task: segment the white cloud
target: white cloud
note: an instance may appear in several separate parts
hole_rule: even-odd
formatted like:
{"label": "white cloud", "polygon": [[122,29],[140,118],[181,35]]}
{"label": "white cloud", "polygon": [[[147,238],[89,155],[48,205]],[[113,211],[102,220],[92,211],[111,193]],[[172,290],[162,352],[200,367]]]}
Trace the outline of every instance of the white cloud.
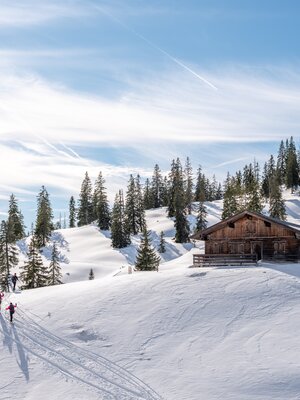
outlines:
{"label": "white cloud", "polygon": [[[285,70],[272,72],[268,78],[260,74],[247,71],[239,74],[235,71],[225,73],[205,74],[220,89],[216,92],[182,71],[148,77],[142,82],[130,82],[131,90],[116,99],[109,99],[98,96],[75,92],[61,85],[48,82],[34,75],[12,75],[0,70],[0,168],[1,172],[0,199],[5,199],[13,192],[24,201],[35,202],[37,188],[44,184],[54,196],[66,199],[72,194],[77,197],[85,170],[94,180],[101,169],[106,179],[111,202],[119,187],[126,187],[129,173],[139,173],[143,176],[151,176],[153,165],[161,159],[170,160],[175,157],[191,156],[195,168],[200,164],[206,169],[203,159],[210,157],[210,172],[226,174],[227,166],[263,159],[263,153],[249,153],[248,146],[238,146],[244,142],[271,141],[275,142],[292,135],[299,139],[300,118],[299,111],[300,76],[296,72]],[[111,148],[134,148],[139,159],[135,164],[136,168],[114,165],[81,157],[81,147],[106,146],[108,155]],[[151,168],[143,168],[145,157],[152,162]],[[221,143],[232,143],[232,148],[228,145],[225,152]],[[76,144],[76,152],[71,148]],[[266,157],[270,154],[266,147]]]}
{"label": "white cloud", "polygon": [[62,3],[57,1],[45,2],[30,0],[16,1],[12,0],[7,2],[3,1],[0,5],[0,29],[11,27],[18,27],[42,24],[48,21],[59,18],[67,18],[78,17],[87,13],[86,9],[74,4],[74,2],[66,1]]}
{"label": "white cloud", "polygon": [[34,137],[42,138],[52,144],[61,141],[67,146],[74,144],[80,145],[101,144],[124,145],[137,145],[145,143],[170,142],[232,142],[278,140],[284,136],[298,135],[300,126],[299,104],[300,100],[300,76],[292,82],[282,73],[279,79],[268,80],[261,76],[245,74],[237,76],[214,74],[209,76],[209,80],[215,83],[220,90],[215,92],[184,72],[175,74],[162,76],[158,78],[148,77],[148,83],[132,84],[132,90],[117,99],[106,99],[99,96],[78,93],[61,86],[51,84],[35,76],[19,77],[0,74],[0,140],[9,139],[21,139],[29,141]]}

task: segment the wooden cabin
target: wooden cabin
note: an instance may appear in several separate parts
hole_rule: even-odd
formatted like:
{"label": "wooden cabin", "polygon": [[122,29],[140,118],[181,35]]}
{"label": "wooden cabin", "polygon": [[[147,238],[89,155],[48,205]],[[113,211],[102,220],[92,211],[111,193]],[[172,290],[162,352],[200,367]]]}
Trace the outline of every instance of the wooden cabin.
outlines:
{"label": "wooden cabin", "polygon": [[238,254],[242,255],[251,254],[256,254],[258,259],[278,261],[298,261],[300,258],[300,226],[276,219],[251,211],[243,211],[212,226],[193,235],[191,239],[201,240],[205,240],[205,254]]}

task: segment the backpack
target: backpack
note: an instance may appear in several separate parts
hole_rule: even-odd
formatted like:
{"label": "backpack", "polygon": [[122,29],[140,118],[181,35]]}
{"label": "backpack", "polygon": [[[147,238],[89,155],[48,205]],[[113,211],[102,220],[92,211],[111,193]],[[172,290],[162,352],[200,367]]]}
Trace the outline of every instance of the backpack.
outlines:
{"label": "backpack", "polygon": [[9,307],[10,313],[14,314],[13,313],[15,312],[15,308],[14,305],[10,305]]}

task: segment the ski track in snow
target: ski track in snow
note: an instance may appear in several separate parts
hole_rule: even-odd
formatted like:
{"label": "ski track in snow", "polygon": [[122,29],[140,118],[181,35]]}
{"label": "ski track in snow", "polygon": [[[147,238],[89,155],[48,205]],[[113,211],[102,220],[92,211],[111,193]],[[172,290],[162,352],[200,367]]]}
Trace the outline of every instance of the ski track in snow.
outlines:
{"label": "ski track in snow", "polygon": [[94,353],[83,349],[55,335],[40,325],[29,316],[28,313],[19,308],[18,311],[18,320],[8,329],[6,322],[1,315],[0,331],[4,338],[4,342],[11,353],[14,343],[16,346],[19,358],[18,364],[28,383],[29,379],[28,354],[33,355],[43,362],[47,370],[54,369],[79,384],[86,386],[89,391],[93,391],[100,395],[99,399],[108,400],[163,400],[160,396],[145,383],[121,367],[109,360]]}

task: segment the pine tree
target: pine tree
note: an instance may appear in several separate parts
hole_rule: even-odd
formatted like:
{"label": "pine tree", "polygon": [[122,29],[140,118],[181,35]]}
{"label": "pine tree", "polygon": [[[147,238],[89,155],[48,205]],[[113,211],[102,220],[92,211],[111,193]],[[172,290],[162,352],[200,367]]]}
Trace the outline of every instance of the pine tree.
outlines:
{"label": "pine tree", "polygon": [[144,202],[142,188],[140,181],[140,177],[141,176],[137,175],[135,183],[135,187],[136,207],[136,217],[137,221],[138,231],[141,232],[144,230],[146,225],[145,212]]}
{"label": "pine tree", "polygon": [[0,244],[0,285],[1,291],[5,291],[8,290],[7,274],[5,261],[5,257],[4,248],[1,244],[1,241]]}
{"label": "pine tree", "polygon": [[127,188],[126,199],[125,207],[126,223],[127,231],[135,236],[138,232],[138,227],[136,211],[136,201],[135,196],[136,192],[135,181],[133,176],[131,173]]}
{"label": "pine tree", "polygon": [[289,142],[288,143],[287,147],[286,168],[286,177],[285,181],[287,189],[289,189],[290,187],[292,194],[297,187],[298,187],[299,183],[299,168],[296,149],[293,137],[291,137]]}
{"label": "pine tree", "polygon": [[75,227],[76,219],[76,213],[75,200],[73,196],[70,197],[69,206],[69,226],[70,228],[74,228]]}
{"label": "pine tree", "polygon": [[194,187],[193,180],[193,172],[191,163],[189,157],[187,157],[185,166],[184,175],[185,179],[184,183],[185,189],[185,195],[186,205],[188,212],[188,214],[191,214],[192,208],[193,196],[194,198],[193,189],[193,185]]}
{"label": "pine tree", "polygon": [[145,211],[146,210],[153,208],[152,193],[151,195],[150,182],[148,177],[145,181],[143,193],[143,199]]}
{"label": "pine tree", "polygon": [[141,239],[141,243],[139,248],[137,254],[135,265],[136,270],[144,271],[157,270],[160,262],[160,257],[156,254],[154,249],[151,245],[150,234],[150,232],[145,229],[143,232],[143,235]]}
{"label": "pine tree", "polygon": [[277,219],[286,220],[286,212],[285,203],[282,197],[282,194],[281,189],[279,184],[279,180],[275,175],[271,180],[270,185],[269,212],[270,216]]}
{"label": "pine tree", "polygon": [[108,230],[110,227],[110,213],[109,206],[107,198],[106,189],[104,185],[105,181],[103,177],[101,172],[100,172],[97,179],[95,183],[94,196],[94,211],[96,218],[98,227],[103,230]]}
{"label": "pine tree", "polygon": [[[202,172],[202,168],[200,165],[197,171],[197,177],[195,191],[194,200],[199,202],[201,197],[202,201],[208,200],[206,196],[206,180],[204,175]],[[204,199],[203,197],[204,194]]]}
{"label": "pine tree", "polygon": [[285,147],[284,142],[282,139],[280,145],[278,152],[277,161],[276,167],[279,184],[281,185],[285,183],[286,167],[286,151]]}
{"label": "pine tree", "polygon": [[162,202],[162,206],[167,207],[169,203],[169,187],[168,180],[167,176],[165,176],[162,183],[161,193]]}
{"label": "pine tree", "polygon": [[159,253],[165,253],[166,251],[166,242],[164,237],[164,233],[165,232],[161,231],[160,236],[160,240],[159,247],[158,249]]}
{"label": "pine tree", "polygon": [[81,190],[79,195],[78,216],[77,214],[78,220],[78,226],[82,226],[90,224],[94,219],[93,205],[92,186],[91,181],[87,172],[86,171],[85,176],[81,186]]}
{"label": "pine tree", "polygon": [[14,243],[18,240],[22,239],[25,235],[24,217],[19,209],[17,200],[14,195],[15,194],[11,194],[9,202],[8,218],[7,222],[8,238],[9,243]]}
{"label": "pine tree", "polygon": [[182,167],[178,157],[176,161],[172,160],[171,171],[169,177],[169,193],[168,216],[171,217],[175,217],[175,223],[174,223],[176,231],[175,238],[176,243],[182,243],[189,242],[189,225],[186,216],[186,194],[184,188],[184,181]]}
{"label": "pine tree", "polygon": [[178,162],[174,162],[176,161],[172,159],[171,170],[169,174],[168,189],[168,217],[171,217],[170,218],[175,216],[175,196],[177,181],[178,173],[178,169],[182,167],[181,166]]}
{"label": "pine tree", "polygon": [[154,170],[151,183],[151,189],[150,189],[152,201],[152,207],[150,208],[157,208],[161,207],[163,203],[162,194],[163,178],[159,167],[157,163],[154,168]]}
{"label": "pine tree", "polygon": [[36,243],[39,248],[44,247],[49,239],[54,228],[52,221],[53,215],[48,193],[45,187],[42,186],[41,190],[37,197],[37,216],[35,228]]}
{"label": "pine tree", "polygon": [[37,288],[39,287],[46,286],[49,279],[49,275],[47,269],[43,264],[42,259],[37,247],[37,239],[33,236],[30,243],[28,254],[27,252],[28,260],[24,264],[20,277],[24,284],[24,288],[27,289]]}
{"label": "pine tree", "polygon": [[49,270],[48,272],[49,276],[48,285],[55,285],[62,284],[62,280],[61,282],[62,277],[61,270],[59,262],[59,253],[56,242],[55,243],[54,241],[52,250],[51,261],[49,265]]}
{"label": "pine tree", "polygon": [[8,225],[6,221],[2,221],[0,227],[0,264],[1,286],[6,287],[9,292],[7,278],[10,273],[11,269],[17,266],[18,262],[18,251],[15,245],[9,242],[9,238]]}
{"label": "pine tree", "polygon": [[207,221],[206,219],[207,215],[207,211],[205,206],[204,201],[199,201],[198,212],[196,222],[195,232],[202,231],[200,230],[206,229],[207,225]]}
{"label": "pine tree", "polygon": [[126,197],[125,213],[126,217],[126,223],[127,231],[132,234],[135,235],[143,230],[145,225],[145,217],[144,202],[142,190],[140,182],[139,174],[135,180],[131,174],[130,176]]}
{"label": "pine tree", "polygon": [[89,280],[94,280],[94,273],[92,268],[91,267],[89,274]]}
{"label": "pine tree", "polygon": [[111,232],[112,246],[115,248],[124,248],[130,244],[130,235],[128,231],[126,226],[124,205],[123,192],[119,191],[115,198],[114,205],[112,211],[111,228]]}
{"label": "pine tree", "polygon": [[184,243],[189,242],[189,236],[190,230],[188,221],[186,217],[186,209],[185,207],[186,203],[183,179],[182,172],[180,168],[177,169],[178,176],[176,179],[177,183],[174,195],[175,220],[175,224],[174,222],[176,232],[175,235],[175,242],[180,243]]}
{"label": "pine tree", "polygon": [[239,182],[237,183],[235,179],[229,175],[229,173],[228,172],[227,177],[224,186],[223,206],[222,219],[225,219],[232,216],[236,213],[238,212],[238,206],[237,197],[239,193]]}

